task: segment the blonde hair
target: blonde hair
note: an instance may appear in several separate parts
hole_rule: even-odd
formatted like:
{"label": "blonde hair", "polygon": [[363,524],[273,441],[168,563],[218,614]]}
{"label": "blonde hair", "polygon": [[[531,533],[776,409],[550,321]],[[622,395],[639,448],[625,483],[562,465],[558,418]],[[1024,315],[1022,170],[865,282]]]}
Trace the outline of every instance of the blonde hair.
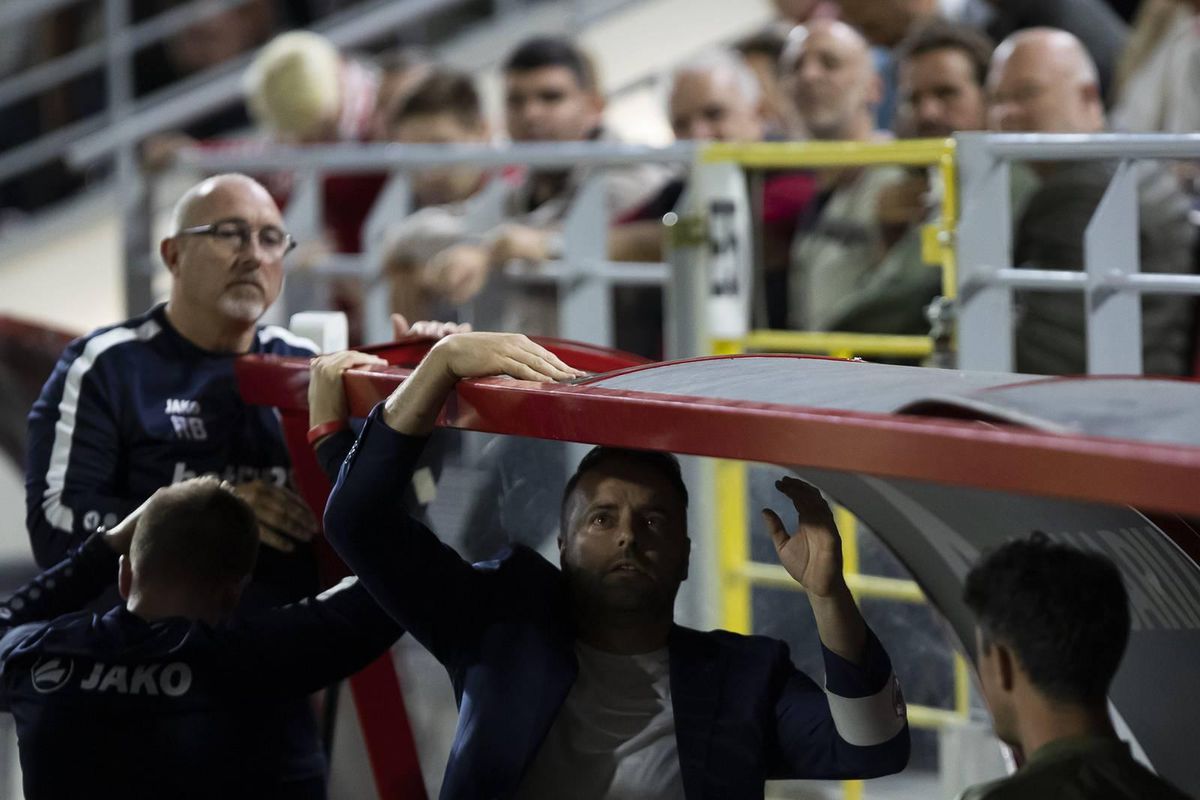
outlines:
{"label": "blonde hair", "polygon": [[276,37],[260,51],[244,75],[243,89],[248,109],[257,122],[272,133],[303,137],[318,131],[338,115],[341,102],[340,73],[341,59],[335,47],[321,35],[305,31],[293,31]]}

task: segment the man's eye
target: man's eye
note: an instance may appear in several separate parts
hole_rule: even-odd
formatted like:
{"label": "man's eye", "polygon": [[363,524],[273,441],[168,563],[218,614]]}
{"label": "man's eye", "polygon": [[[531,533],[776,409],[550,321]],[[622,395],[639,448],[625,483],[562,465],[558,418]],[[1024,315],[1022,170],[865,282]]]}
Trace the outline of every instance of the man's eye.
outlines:
{"label": "man's eye", "polygon": [[243,234],[241,227],[234,224],[223,224],[217,226],[214,230],[215,235],[223,239],[240,239]]}
{"label": "man's eye", "polygon": [[266,246],[277,246],[283,243],[285,235],[281,230],[274,228],[265,228],[260,231],[259,236],[260,242]]}
{"label": "man's eye", "polygon": [[601,527],[605,527],[609,525],[611,521],[611,516],[607,513],[598,513],[593,515],[592,522],[593,525]]}

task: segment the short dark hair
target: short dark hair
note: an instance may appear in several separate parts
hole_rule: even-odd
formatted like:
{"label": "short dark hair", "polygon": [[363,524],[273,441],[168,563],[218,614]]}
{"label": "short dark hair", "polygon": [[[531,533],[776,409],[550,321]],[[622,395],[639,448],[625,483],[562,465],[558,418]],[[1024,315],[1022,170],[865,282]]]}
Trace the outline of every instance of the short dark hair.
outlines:
{"label": "short dark hair", "polygon": [[550,67],[563,67],[571,71],[580,87],[588,91],[598,91],[598,82],[594,65],[590,57],[568,39],[559,37],[534,37],[523,42],[510,54],[503,67],[504,72],[527,72]]}
{"label": "short dark hair", "polygon": [[560,519],[561,531],[564,536],[569,531],[569,521],[567,517],[569,500],[583,475],[598,468],[603,462],[614,460],[630,461],[644,465],[663,475],[679,497],[685,512],[688,506],[688,492],[683,479],[679,460],[672,454],[667,452],[600,446],[596,446],[585,455],[568,481],[564,490],[560,510]]}
{"label": "short dark hair", "polygon": [[455,71],[438,69],[422,79],[400,104],[392,115],[391,124],[395,125],[416,116],[448,113],[453,115],[462,125],[473,128],[479,126],[483,119],[482,106],[478,92],[471,77]]}
{"label": "short dark hair", "polygon": [[1052,542],[1042,533],[1036,531],[1030,539],[1009,542],[985,557],[967,576],[963,600],[974,613],[986,647],[1000,641],[1012,649],[1035,687],[1049,698],[1072,703],[1093,703],[1103,701],[1124,653],[1130,627],[1129,601],[1119,571],[1111,561],[1100,555]]}
{"label": "short dark hair", "polygon": [[375,57],[374,64],[380,71],[390,73],[402,73],[413,69],[427,67],[436,63],[433,55],[425,49],[418,46],[406,46],[384,51]]}
{"label": "short dark hair", "polygon": [[786,47],[788,39],[786,35],[773,28],[768,28],[745,37],[734,44],[733,49],[740,53],[743,57],[758,55],[766,56],[778,64]]}
{"label": "short dark hair", "polygon": [[161,490],[155,494],[137,522],[130,548],[131,563],[140,580],[152,582],[181,582],[204,585],[216,585],[243,580],[253,571],[258,551],[258,524],[251,506],[218,481],[212,477],[188,480]]}
{"label": "short dark hair", "polygon": [[897,63],[931,52],[948,49],[956,50],[964,54],[971,65],[976,84],[981,87],[985,85],[994,45],[990,38],[975,28],[939,18],[934,18],[914,29],[897,47]]}

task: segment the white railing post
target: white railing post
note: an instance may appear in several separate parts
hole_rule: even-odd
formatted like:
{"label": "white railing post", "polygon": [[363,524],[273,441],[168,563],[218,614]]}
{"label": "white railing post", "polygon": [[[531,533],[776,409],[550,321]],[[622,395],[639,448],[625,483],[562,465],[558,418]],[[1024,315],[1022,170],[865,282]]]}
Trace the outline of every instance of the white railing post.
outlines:
{"label": "white railing post", "polygon": [[392,308],[390,282],[387,273],[387,234],[389,229],[411,212],[411,188],[409,176],[404,171],[393,174],[379,194],[363,226],[362,243],[363,332],[366,343],[373,344],[392,340],[393,334],[390,319]]}
{"label": "white railing post", "polygon": [[1111,284],[1112,279],[1137,274],[1140,270],[1138,176],[1136,165],[1128,160],[1121,161],[1086,229],[1084,239],[1085,268],[1090,280],[1086,298],[1087,303],[1086,324],[1087,369],[1089,374],[1141,374],[1143,370],[1141,294]]}
{"label": "white railing post", "polygon": [[958,293],[958,369],[1012,372],[1015,363],[1012,294],[1008,287],[989,281],[995,270],[1011,268],[1012,232],[1009,162],[992,156],[988,149],[986,134],[955,134],[960,188],[961,212],[957,235]]}
{"label": "white railing post", "polygon": [[572,203],[563,226],[563,260],[566,268],[557,282],[558,294],[558,336],[568,339],[606,346],[614,345],[612,285],[600,267],[607,258],[607,238],[609,222],[606,200],[605,178],[600,173],[588,178]]}

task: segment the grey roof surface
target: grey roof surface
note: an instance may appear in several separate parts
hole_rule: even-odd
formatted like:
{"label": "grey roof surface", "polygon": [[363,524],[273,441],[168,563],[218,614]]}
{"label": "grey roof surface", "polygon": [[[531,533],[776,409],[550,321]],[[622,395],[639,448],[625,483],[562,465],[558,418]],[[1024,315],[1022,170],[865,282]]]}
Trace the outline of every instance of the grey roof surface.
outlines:
{"label": "grey roof surface", "polygon": [[691,396],[730,401],[764,402],[802,407],[878,413],[901,413],[913,406],[943,405],[1037,429],[1147,442],[1200,446],[1200,382],[1128,377],[1090,377],[1056,378],[1017,374],[972,372],[781,356],[744,356],[664,364],[599,380],[589,385],[609,389]]}
{"label": "grey roof surface", "polygon": [[608,378],[588,384],[599,388],[693,396],[724,400],[774,403],[808,407],[882,413],[891,413],[913,402],[935,396],[953,396],[972,393],[981,389],[1031,379],[1027,376],[999,373],[971,373],[959,371],[782,356],[744,356],[665,364]]}
{"label": "grey roof surface", "polygon": [[1089,377],[1085,378],[1055,379],[988,389],[968,398],[946,398],[946,402],[1045,428],[1073,433],[1157,443],[1200,446],[1200,382],[1163,379],[1118,377]]}

